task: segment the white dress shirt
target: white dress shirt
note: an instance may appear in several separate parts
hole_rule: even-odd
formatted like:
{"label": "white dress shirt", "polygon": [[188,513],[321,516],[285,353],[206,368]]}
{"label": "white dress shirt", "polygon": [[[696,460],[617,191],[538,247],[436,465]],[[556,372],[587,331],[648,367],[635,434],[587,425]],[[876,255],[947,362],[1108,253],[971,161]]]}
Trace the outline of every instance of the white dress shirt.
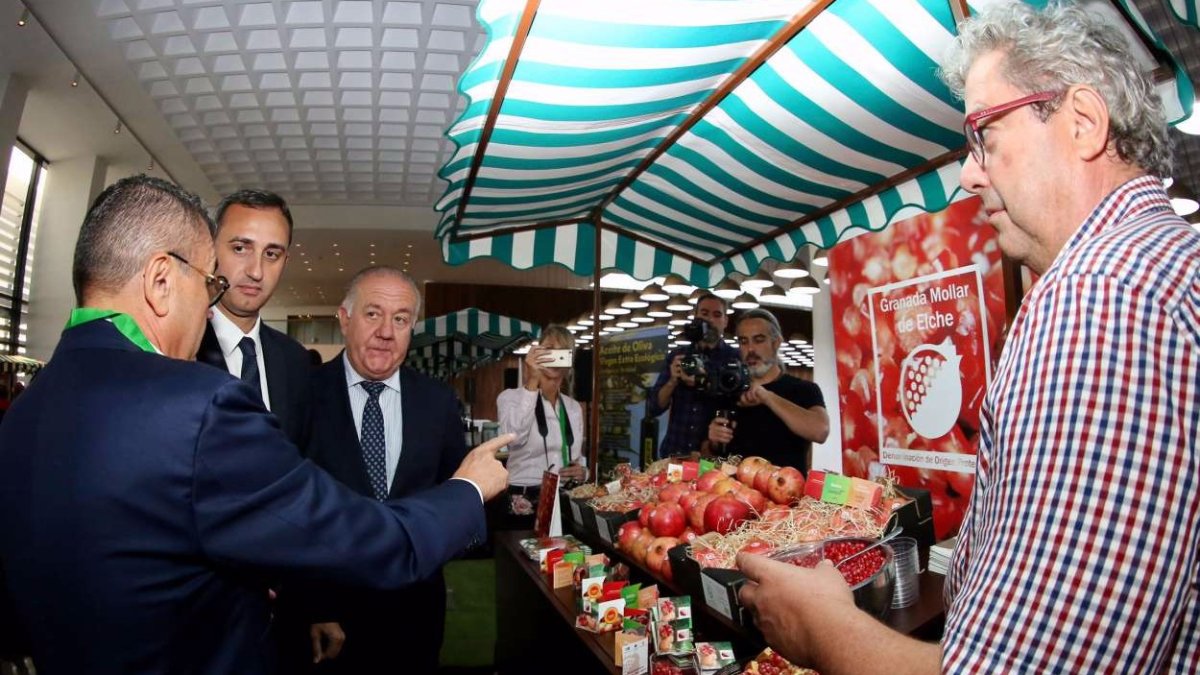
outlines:
{"label": "white dress shirt", "polygon": [[[393,482],[403,443],[403,423],[399,369],[383,382],[385,386],[378,399],[383,418],[385,441],[385,455],[387,475],[387,484],[389,491]],[[361,439],[364,408],[370,396],[361,384],[369,380],[357,373],[343,352],[343,358],[350,404],[357,435]]]}
{"label": "white dress shirt", "polygon": [[[557,410],[537,391],[531,391],[523,387],[503,390],[496,399],[501,433],[516,433],[516,439],[509,444],[509,458],[507,464],[510,485],[524,487],[541,485],[543,472],[549,469],[557,474],[562,467],[562,436],[559,425]],[[582,409],[580,403],[560,392],[559,397],[567,413],[567,419],[572,429],[573,441],[568,451],[571,463],[587,465],[581,451],[585,432],[583,428]],[[538,431],[535,416],[535,407],[540,404],[544,408],[548,432],[544,442]]]}
{"label": "white dress shirt", "polygon": [[257,318],[250,332],[245,333],[217,307],[212,313],[211,322],[228,370],[235,377],[241,378],[243,357],[239,344],[244,337],[249,337],[254,341],[263,403],[267,409],[271,410],[270,396],[267,381],[267,373],[260,334],[261,330],[261,317]]}

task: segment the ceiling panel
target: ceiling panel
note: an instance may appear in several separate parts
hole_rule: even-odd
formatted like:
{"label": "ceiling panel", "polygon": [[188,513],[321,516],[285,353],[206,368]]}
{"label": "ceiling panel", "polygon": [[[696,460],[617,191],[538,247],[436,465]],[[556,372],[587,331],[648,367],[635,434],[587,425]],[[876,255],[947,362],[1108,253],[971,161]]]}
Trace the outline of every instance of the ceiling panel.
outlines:
{"label": "ceiling panel", "polygon": [[265,186],[298,203],[333,203],[430,205],[443,188],[435,172],[454,150],[442,133],[462,109],[455,81],[482,45],[483,35],[475,20],[475,1],[436,1],[336,0],[241,2],[234,0],[91,0],[92,9],[107,38],[119,46],[132,73],[181,143],[189,150],[216,192],[225,193],[250,185]]}

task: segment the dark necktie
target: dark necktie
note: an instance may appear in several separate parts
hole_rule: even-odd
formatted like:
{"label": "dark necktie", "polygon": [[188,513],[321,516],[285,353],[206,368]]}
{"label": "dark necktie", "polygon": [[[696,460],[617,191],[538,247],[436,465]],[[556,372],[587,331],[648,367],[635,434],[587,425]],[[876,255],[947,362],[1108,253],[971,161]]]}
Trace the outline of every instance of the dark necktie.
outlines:
{"label": "dark necktie", "polygon": [[379,397],[386,385],[382,382],[374,381],[365,381],[361,384],[369,396],[363,410],[360,442],[372,489],[377,500],[386,500],[388,493],[386,475],[386,461],[384,423]]}
{"label": "dark necktie", "polygon": [[259,402],[263,401],[260,378],[260,373],[257,360],[257,353],[255,341],[247,336],[242,338],[238,346],[242,354],[242,362],[240,379],[250,385],[257,394]]}

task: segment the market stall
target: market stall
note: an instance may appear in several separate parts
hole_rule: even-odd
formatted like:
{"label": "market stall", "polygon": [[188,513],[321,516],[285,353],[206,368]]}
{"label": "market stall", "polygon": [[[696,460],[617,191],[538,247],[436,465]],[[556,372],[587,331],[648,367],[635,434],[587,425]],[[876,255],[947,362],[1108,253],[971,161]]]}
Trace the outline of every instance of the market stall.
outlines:
{"label": "market stall", "polygon": [[457,312],[424,320],[415,327],[406,363],[410,367],[439,378],[448,379],[460,373],[497,360],[540,334],[540,327],[525,321],[472,308],[468,308]]}
{"label": "market stall", "polygon": [[[957,19],[990,3],[959,0],[840,0],[719,3],[678,0],[654,3],[491,0],[478,7],[490,39],[458,85],[469,104],[447,135],[459,148],[439,174],[450,183],[437,208],[443,213],[438,229],[446,261],[456,265],[480,257],[496,258],[521,269],[553,263],[595,278],[595,315],[600,315],[599,277],[602,270],[621,270],[641,280],[673,272],[698,287],[710,288],[732,273],[752,275],[768,261],[807,261],[809,247],[828,248],[863,231],[878,231],[917,214],[940,211],[966,195],[958,185],[959,165],[965,155],[961,105],[936,76],[938,59],[952,40]],[[1088,5],[1122,27],[1146,69],[1153,71],[1170,121],[1188,117],[1194,96],[1191,84],[1128,0],[1097,0]],[[590,447],[598,447],[598,428],[593,424]]]}

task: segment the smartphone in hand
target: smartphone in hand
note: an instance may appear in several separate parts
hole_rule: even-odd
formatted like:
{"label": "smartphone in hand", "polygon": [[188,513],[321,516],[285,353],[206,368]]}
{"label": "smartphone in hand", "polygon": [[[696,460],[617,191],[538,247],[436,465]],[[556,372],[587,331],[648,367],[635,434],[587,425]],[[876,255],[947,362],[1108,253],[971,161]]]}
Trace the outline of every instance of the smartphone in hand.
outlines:
{"label": "smartphone in hand", "polygon": [[571,367],[573,363],[573,351],[569,349],[550,349],[546,351],[545,355],[551,357],[551,361],[539,363],[543,367]]}

